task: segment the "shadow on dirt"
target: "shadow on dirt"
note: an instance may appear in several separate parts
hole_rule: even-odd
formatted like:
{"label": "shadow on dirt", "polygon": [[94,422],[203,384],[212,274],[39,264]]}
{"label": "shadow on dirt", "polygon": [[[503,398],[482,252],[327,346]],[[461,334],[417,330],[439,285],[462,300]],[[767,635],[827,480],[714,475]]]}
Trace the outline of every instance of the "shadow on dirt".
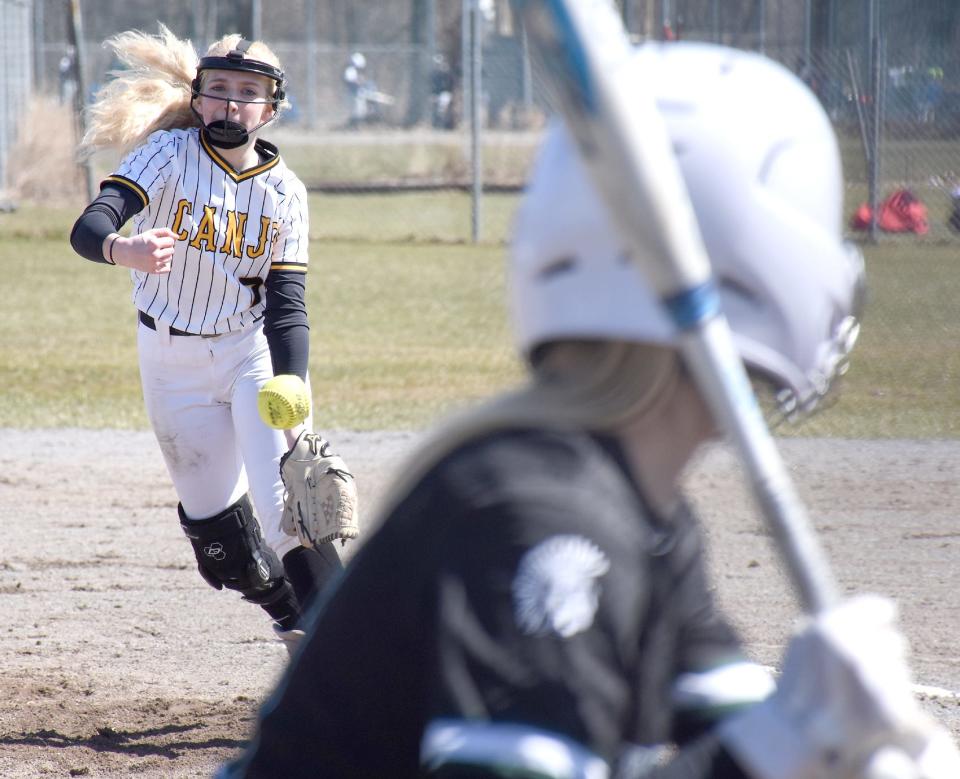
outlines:
{"label": "shadow on dirt", "polygon": [[41,730],[30,733],[0,737],[0,746],[34,746],[48,748],[86,748],[96,752],[106,752],[140,757],[153,756],[175,759],[187,751],[211,749],[239,749],[246,743],[241,739],[217,737],[196,741],[185,739],[168,741],[166,737],[198,731],[202,734],[207,726],[198,723],[187,725],[171,725],[158,728],[119,731],[108,727],[99,727],[95,736],[69,736],[54,730]]}

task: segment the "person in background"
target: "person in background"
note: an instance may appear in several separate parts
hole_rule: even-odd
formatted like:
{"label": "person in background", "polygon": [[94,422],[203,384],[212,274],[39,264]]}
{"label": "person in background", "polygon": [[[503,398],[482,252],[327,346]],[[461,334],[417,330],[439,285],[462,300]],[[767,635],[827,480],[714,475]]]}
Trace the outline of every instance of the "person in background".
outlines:
{"label": "person in background", "polygon": [[342,79],[346,89],[349,101],[349,117],[348,126],[353,129],[360,126],[367,120],[369,113],[369,107],[367,99],[367,84],[366,57],[360,52],[355,52],[350,55],[349,60],[343,71]]}
{"label": "person in background", "polygon": [[59,100],[61,105],[72,106],[77,88],[76,57],[76,50],[74,46],[69,45],[58,63],[59,95]]}
{"label": "person in background", "polygon": [[433,68],[430,75],[431,122],[433,127],[438,129],[449,130],[454,128],[453,101],[454,78],[450,67],[445,57],[441,54],[436,54],[433,59]]}

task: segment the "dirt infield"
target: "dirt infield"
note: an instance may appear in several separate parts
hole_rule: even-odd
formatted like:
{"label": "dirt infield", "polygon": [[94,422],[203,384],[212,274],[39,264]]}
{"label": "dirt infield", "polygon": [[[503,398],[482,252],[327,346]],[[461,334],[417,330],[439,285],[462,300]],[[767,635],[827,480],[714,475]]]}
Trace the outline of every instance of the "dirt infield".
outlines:
{"label": "dirt infield", "polygon": [[[221,762],[239,752],[259,706],[287,659],[260,610],[206,586],[195,572],[192,552],[178,529],[173,495],[151,433],[65,430],[29,431],[0,430],[0,613],[4,614],[0,631],[0,777],[208,777]],[[960,503],[960,442],[784,441],[783,449],[845,591],[873,591],[895,596],[901,605],[903,625],[913,645],[917,681],[931,688],[924,702],[960,737],[960,702],[949,691],[960,690],[960,605],[952,577],[960,568],[960,534],[955,509]],[[766,534],[758,524],[730,456],[719,449],[706,455],[690,475],[690,491],[708,522],[718,595],[742,631],[756,660],[776,666],[796,608]],[[336,433],[330,436],[357,473],[362,503],[370,508],[417,439],[416,433]]]}

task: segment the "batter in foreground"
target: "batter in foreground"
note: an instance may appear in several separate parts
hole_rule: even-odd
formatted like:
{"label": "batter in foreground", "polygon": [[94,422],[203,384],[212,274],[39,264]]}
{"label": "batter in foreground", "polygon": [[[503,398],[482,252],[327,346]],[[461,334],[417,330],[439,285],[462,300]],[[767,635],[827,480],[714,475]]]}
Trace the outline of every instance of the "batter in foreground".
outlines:
{"label": "batter in foreground", "polygon": [[[700,446],[719,435],[708,406],[677,351],[679,333],[638,271],[563,126],[548,132],[516,223],[510,262],[511,304],[517,345],[530,368],[530,383],[442,429],[412,463],[383,504],[385,515],[340,580],[318,599],[305,642],[262,713],[245,755],[221,769],[220,779],[397,777],[535,779],[955,779],[960,775],[960,757],[947,732],[924,715],[911,692],[905,648],[892,603],[876,595],[854,597],[798,623],[777,681],[750,660],[713,598],[704,560],[702,529],[679,491],[681,473]],[[637,49],[637,84],[652,84],[708,250],[737,348],[752,377],[771,385],[781,413],[800,418],[822,406],[856,339],[863,279],[860,253],[842,242],[840,158],[832,128],[816,98],[796,77],[771,60],[721,47],[677,43]],[[419,555],[396,555],[416,543]]]}

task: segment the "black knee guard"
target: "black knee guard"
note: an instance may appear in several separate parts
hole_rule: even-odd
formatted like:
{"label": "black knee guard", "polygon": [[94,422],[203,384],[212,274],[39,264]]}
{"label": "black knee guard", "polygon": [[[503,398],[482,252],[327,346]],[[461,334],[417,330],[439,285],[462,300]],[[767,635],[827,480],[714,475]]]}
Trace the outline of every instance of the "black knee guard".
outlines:
{"label": "black knee guard", "polygon": [[244,495],[234,504],[219,514],[206,519],[192,520],[185,515],[182,505],[178,505],[181,527],[193,546],[200,573],[209,584],[217,589],[226,588],[239,591],[246,599],[258,603],[271,600],[278,590],[288,586],[283,578],[283,567],[276,554],[264,543],[259,525],[255,517],[248,497]]}

